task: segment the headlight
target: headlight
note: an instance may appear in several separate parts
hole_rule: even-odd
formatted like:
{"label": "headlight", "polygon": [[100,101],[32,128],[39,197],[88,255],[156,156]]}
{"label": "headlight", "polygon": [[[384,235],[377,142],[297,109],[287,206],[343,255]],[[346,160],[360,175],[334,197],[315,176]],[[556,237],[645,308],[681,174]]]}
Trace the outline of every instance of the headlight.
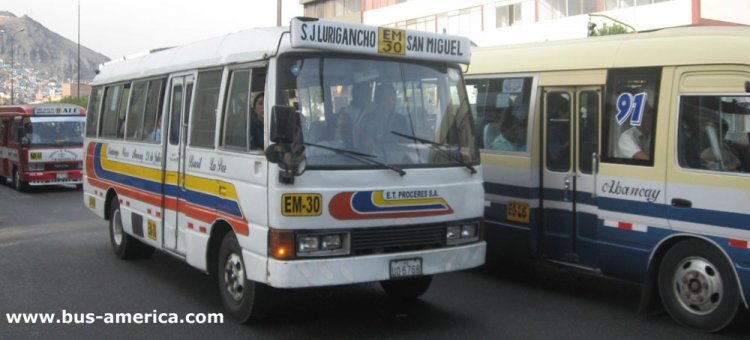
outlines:
{"label": "headlight", "polygon": [[479,222],[463,222],[465,223],[447,225],[446,234],[446,244],[451,245],[457,245],[474,242],[479,240]]}
{"label": "headlight", "polygon": [[326,256],[345,255],[349,253],[349,232],[342,233],[326,233],[304,234],[298,234],[296,243],[297,255],[299,257],[314,256]]}

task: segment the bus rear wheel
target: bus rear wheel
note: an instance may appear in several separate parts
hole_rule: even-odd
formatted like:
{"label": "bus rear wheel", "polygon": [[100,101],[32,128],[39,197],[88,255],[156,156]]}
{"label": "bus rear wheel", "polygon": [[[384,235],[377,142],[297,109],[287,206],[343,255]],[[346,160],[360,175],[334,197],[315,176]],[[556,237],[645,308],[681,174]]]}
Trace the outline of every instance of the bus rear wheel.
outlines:
{"label": "bus rear wheel", "polygon": [[135,238],[127,234],[123,229],[122,214],[117,197],[114,197],[110,204],[109,231],[111,244],[114,252],[117,257],[124,260],[150,257],[154,253],[154,248],[141,242]]}
{"label": "bus rear wheel", "polygon": [[223,305],[230,315],[242,323],[257,323],[263,321],[270,307],[272,288],[264,284],[249,280],[239,244],[234,233],[229,231],[224,237],[219,250],[218,267],[218,284]]}
{"label": "bus rear wheel", "polygon": [[414,278],[380,281],[380,285],[387,295],[393,299],[403,301],[415,300],[425,293],[428,290],[432,280],[432,276],[422,276]]}
{"label": "bus rear wheel", "polygon": [[681,242],[676,245],[666,253],[661,263],[658,278],[659,291],[667,311],[680,324],[710,332],[717,332],[730,325],[737,315],[740,305],[740,297],[738,283],[732,267],[719,250],[703,241],[694,239]]}

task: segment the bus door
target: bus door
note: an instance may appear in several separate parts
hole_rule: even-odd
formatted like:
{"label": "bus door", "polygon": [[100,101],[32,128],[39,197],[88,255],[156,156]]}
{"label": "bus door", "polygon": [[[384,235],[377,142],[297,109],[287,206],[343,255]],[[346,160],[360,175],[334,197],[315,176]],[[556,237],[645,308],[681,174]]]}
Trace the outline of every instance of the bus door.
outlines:
{"label": "bus door", "polygon": [[542,165],[542,188],[541,192],[543,212],[542,249],[545,256],[551,259],[586,265],[594,265],[596,258],[595,246],[597,221],[595,195],[599,132],[599,119],[601,111],[601,95],[602,91],[600,87],[573,87],[569,88],[545,88],[543,92],[543,129],[544,133]]}
{"label": "bus door", "polygon": [[179,217],[181,208],[185,203],[185,168],[186,164],[185,149],[187,142],[187,129],[194,82],[194,75],[172,76],[170,89],[168,117],[163,117],[163,123],[167,125],[166,133],[165,172],[164,180],[165,196],[163,202],[164,219],[163,230],[163,243],[164,248],[180,253],[184,253],[184,245],[178,247],[178,225],[182,222]]}

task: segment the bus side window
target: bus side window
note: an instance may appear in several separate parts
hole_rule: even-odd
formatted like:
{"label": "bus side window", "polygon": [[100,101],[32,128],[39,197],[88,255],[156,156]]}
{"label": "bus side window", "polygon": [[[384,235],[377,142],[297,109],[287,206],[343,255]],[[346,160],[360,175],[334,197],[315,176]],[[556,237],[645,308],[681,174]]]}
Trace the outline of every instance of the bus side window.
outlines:
{"label": "bus side window", "polygon": [[213,148],[214,144],[216,121],[216,116],[218,105],[218,100],[222,74],[220,70],[198,72],[196,93],[193,108],[193,121],[191,125],[190,145],[195,146]]}
{"label": "bus side window", "polygon": [[96,137],[99,120],[101,100],[103,95],[104,88],[100,86],[99,87],[95,87],[92,91],[87,112],[86,121],[86,137]]}
{"label": "bus side window", "polygon": [[236,148],[242,150],[247,150],[249,145],[249,139],[250,99],[249,95],[250,75],[250,70],[238,70],[231,72],[229,83],[229,93],[225,104],[224,115],[224,122],[222,130],[222,136],[221,145],[230,148]]}
{"label": "bus side window", "polygon": [[654,135],[656,118],[659,88],[659,81],[661,77],[661,68],[644,68],[642,69],[616,69],[610,70],[607,85],[608,89],[605,112],[603,116],[603,140],[602,161],[610,162],[649,166],[653,165]]}
{"label": "bus side window", "polygon": [[694,96],[681,96],[678,129],[678,140],[677,151],[679,166],[687,168],[726,172],[750,172],[750,144],[748,140],[748,132],[750,128],[747,124],[749,113],[745,107],[750,103],[750,97]]}
{"label": "bus side window", "polygon": [[514,78],[467,79],[467,92],[474,110],[477,135],[477,141],[482,148],[491,150],[504,151],[526,151],[531,93],[532,77],[527,77]]}
{"label": "bus side window", "polygon": [[102,114],[100,128],[101,130],[100,135],[103,137],[115,137],[117,132],[118,114],[119,102],[121,97],[122,85],[107,86],[105,90]]}

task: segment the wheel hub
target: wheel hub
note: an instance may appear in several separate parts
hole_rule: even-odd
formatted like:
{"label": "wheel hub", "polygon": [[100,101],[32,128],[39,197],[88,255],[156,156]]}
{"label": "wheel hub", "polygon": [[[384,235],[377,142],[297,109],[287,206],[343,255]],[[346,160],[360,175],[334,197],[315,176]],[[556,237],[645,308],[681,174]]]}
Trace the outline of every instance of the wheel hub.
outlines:
{"label": "wheel hub", "polygon": [[694,314],[699,315],[705,315],[710,313],[716,309],[720,304],[723,293],[723,284],[718,272],[713,264],[705,259],[697,257],[689,257],[680,262],[675,273],[673,282],[676,295],[682,307]]}
{"label": "wheel hub", "polygon": [[228,294],[236,301],[242,300],[244,293],[244,269],[240,256],[234,253],[233,253],[229,255],[225,264],[224,273],[225,288]]}

